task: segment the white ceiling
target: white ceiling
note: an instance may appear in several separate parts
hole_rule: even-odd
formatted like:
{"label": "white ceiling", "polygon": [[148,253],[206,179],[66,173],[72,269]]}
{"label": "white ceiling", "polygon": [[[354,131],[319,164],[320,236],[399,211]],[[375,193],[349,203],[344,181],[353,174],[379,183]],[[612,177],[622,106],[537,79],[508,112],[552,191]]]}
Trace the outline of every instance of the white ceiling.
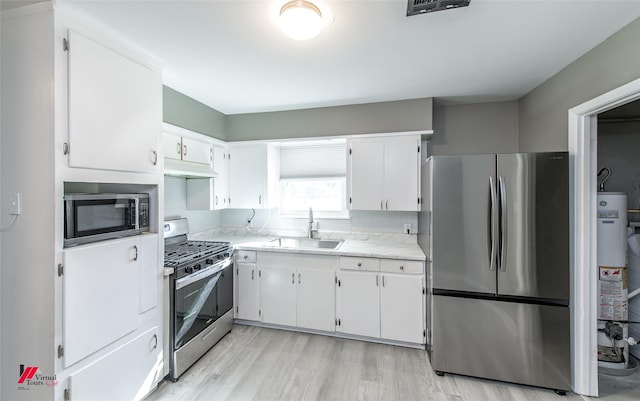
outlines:
{"label": "white ceiling", "polygon": [[640,0],[554,0],[472,0],[469,7],[406,17],[407,0],[318,1],[330,8],[335,20],[313,40],[300,42],[289,39],[271,21],[275,1],[239,0],[54,0],[60,4],[95,18],[163,62],[165,84],[226,114],[248,113],[429,97],[442,98],[449,101],[494,101],[518,99],[632,21],[640,16]]}

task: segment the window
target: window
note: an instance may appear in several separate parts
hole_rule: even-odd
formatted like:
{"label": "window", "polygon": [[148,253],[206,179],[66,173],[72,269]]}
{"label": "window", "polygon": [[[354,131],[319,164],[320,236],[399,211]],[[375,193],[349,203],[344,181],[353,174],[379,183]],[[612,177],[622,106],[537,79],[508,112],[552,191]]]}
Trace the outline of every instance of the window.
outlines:
{"label": "window", "polygon": [[344,218],[348,217],[346,206],[346,141],[342,139],[282,143],[280,149],[280,214],[291,217],[307,217],[308,209],[312,208],[316,217],[333,218]]}

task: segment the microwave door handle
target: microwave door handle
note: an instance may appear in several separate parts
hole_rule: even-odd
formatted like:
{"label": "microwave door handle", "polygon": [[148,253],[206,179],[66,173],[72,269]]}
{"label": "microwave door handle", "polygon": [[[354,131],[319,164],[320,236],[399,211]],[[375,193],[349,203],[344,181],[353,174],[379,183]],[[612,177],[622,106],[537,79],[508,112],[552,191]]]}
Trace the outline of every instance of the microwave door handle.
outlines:
{"label": "microwave door handle", "polygon": [[139,222],[139,198],[135,198],[134,201],[134,208],[133,212],[135,217],[135,229],[138,230],[140,229]]}

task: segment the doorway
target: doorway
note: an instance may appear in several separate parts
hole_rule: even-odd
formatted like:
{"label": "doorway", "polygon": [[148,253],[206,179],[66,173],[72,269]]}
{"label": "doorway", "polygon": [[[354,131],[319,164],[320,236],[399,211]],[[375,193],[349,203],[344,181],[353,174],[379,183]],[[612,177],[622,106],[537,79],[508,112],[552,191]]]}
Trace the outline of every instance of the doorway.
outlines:
{"label": "doorway", "polygon": [[592,396],[598,396],[597,324],[597,251],[596,213],[597,207],[597,166],[598,115],[618,107],[640,99],[640,78],[569,110],[569,130],[568,135],[570,159],[570,223],[572,228],[570,236],[571,248],[572,315],[571,322],[573,376],[573,389],[576,393]]}

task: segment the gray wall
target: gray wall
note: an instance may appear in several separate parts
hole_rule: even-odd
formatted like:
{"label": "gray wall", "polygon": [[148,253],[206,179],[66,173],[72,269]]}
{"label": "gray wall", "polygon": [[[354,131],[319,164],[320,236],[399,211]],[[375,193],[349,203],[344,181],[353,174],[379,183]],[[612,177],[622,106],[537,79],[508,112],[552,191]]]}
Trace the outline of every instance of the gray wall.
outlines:
{"label": "gray wall", "polygon": [[443,105],[434,107],[433,120],[434,134],[428,146],[429,155],[438,155],[493,153],[509,153],[518,151],[518,101],[504,102],[457,105]]}
{"label": "gray wall", "polygon": [[222,140],[226,140],[225,120],[226,116],[214,109],[166,86],[163,86],[163,121],[168,123]]}
{"label": "gray wall", "polygon": [[432,98],[419,99],[341,106],[262,113],[227,115],[227,140],[236,141],[324,136],[405,131],[427,130],[432,129]]}
{"label": "gray wall", "polygon": [[551,151],[568,149],[568,110],[587,101],[633,80],[640,78],[640,18],[636,20],[581,57],[567,67],[520,99],[519,104],[520,116],[519,151]]}

